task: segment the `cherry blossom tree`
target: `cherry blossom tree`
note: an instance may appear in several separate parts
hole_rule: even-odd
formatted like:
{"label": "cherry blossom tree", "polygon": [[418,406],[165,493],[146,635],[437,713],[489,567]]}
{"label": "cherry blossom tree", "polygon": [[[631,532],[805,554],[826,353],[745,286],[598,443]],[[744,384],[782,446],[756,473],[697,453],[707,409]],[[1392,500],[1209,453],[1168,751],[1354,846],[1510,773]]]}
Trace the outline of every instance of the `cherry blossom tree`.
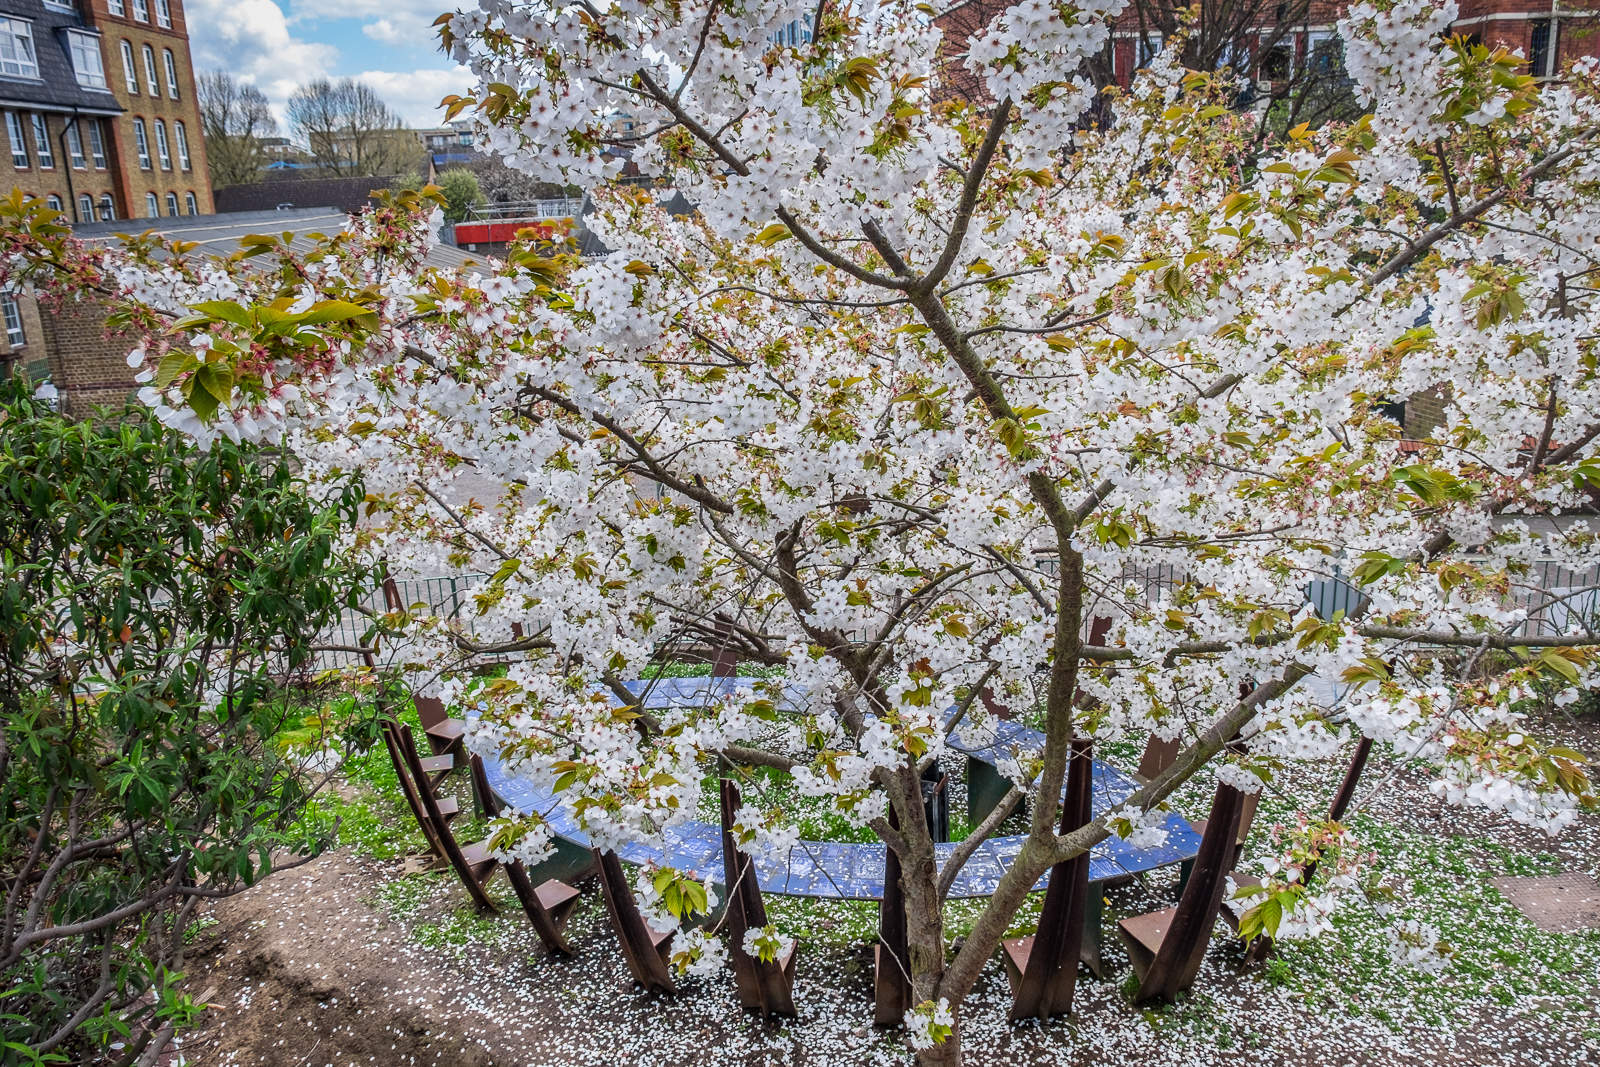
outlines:
{"label": "cherry blossom tree", "polygon": [[[1031,888],[1046,870],[1114,833],[1151,840],[1163,801],[1200,771],[1254,790],[1286,759],[1329,759],[1357,732],[1429,767],[1440,795],[1556,832],[1596,803],[1579,754],[1542,745],[1521,723],[1537,688],[1576,701],[1600,664],[1589,629],[1527,633],[1529,613],[1583,618],[1586,590],[1540,591],[1534,561],[1589,568],[1598,548],[1579,511],[1596,484],[1596,191],[1600,77],[1588,60],[1543,87],[1520,75],[1517,57],[1439,36],[1456,14],[1453,3],[1356,4],[1341,24],[1347,65],[1372,113],[1355,125],[1296,130],[1262,156],[1229,79],[1179,67],[1177,39],[1094,132],[1076,128],[1091,95],[1078,65],[1101,48],[1117,2],[1013,6],[966,50],[992,102],[934,104],[938,34],[914,3],[486,3],[440,21],[447,47],[482,80],[470,99],[494,151],[540,180],[592,187],[600,258],[530,247],[456,276],[424,268],[438,214],[416,194],[400,194],[303,255],[264,235],[224,262],[145,238],[118,252],[87,254],[13,201],[8,260],[115,296],[147,339],[132,355],[158,417],[197,436],[282,440],[314,476],[360,469],[370,494],[364,543],[396,567],[484,571],[472,626],[406,608],[384,618],[386,650],[421,683],[461,695],[465,660],[488,651],[521,653],[507,675],[473,693],[484,709],[468,743],[553,792],[599,845],[652,840],[693,813],[714,760],[776,769],[796,794],[874,830],[902,861],[914,1001],[907,1027],[923,1063],[959,1063],[961,1006]],[[1015,788],[940,868],[921,811],[919,772],[960,737],[982,742],[1003,708],[1038,716],[1045,743],[1005,763]],[[1112,814],[1064,836],[1054,826],[1072,738],[1147,735],[1183,740],[1177,761]],[[1266,896],[1283,935],[1321,931],[1361,859],[1348,827],[1310,819],[1289,830]],[[782,677],[701,707],[647,713],[621,684],[690,644],[726,647]],[[941,905],[961,864],[1026,799],[1027,841],[958,952],[948,951]],[[632,159],[699,207],[674,218],[650,195],[616,185],[610,116],[621,110],[644,122]],[[1384,401],[1447,388],[1449,419],[1427,441],[1402,443]],[[779,853],[796,840],[790,811],[740,811],[740,848]],[[549,849],[548,812],[528,811],[499,825],[503,853],[536,860]],[[641,885],[647,910],[680,912],[703,899],[690,872],[659,871]],[[1363,592],[1360,610],[1323,619],[1307,604],[1307,585],[1343,574]],[[1436,934],[1405,928],[1397,958],[1431,960]],[[698,933],[679,952],[683,967],[715,963],[721,949]],[[1359,686],[1335,708],[1301,682]],[[779,30],[805,14],[817,32],[798,46]],[[1288,873],[1321,860],[1325,877],[1309,889]],[[466,480],[500,495],[465,502]]]}

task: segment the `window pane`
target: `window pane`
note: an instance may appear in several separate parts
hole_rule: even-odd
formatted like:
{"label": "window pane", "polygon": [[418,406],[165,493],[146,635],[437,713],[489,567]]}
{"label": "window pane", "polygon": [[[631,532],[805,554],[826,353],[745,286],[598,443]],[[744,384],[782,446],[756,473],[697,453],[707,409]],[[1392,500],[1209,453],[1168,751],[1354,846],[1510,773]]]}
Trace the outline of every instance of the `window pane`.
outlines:
{"label": "window pane", "polygon": [[107,165],[99,120],[91,119],[88,126],[90,139],[90,147],[94,165],[98,169],[105,169]]}
{"label": "window pane", "polygon": [[0,313],[2,313],[8,343],[12,349],[24,346],[26,340],[19,308],[12,292],[0,292]]}
{"label": "window pane", "polygon": [[38,78],[38,70],[33,44],[31,24],[23,20],[0,17],[0,73],[18,77]]}
{"label": "window pane", "polygon": [[156,0],[156,12],[158,25],[164,28],[170,28],[172,23],[169,0]]}
{"label": "window pane", "polygon": [[185,198],[186,202],[187,214],[195,217],[198,213],[196,195],[192,192],[188,192]]}
{"label": "window pane", "polygon": [[70,43],[72,60],[76,77],[79,84],[93,88],[106,88],[106,82],[99,44],[99,38],[93,35],[69,30],[68,35]]}
{"label": "window pane", "polygon": [[54,164],[52,148],[45,117],[41,114],[35,113],[31,118],[36,154],[41,168],[53,168]]}
{"label": "window pane", "polygon": [[129,93],[137,95],[139,91],[139,87],[132,47],[130,41],[125,40],[121,41],[121,51],[123,62],[126,88]]}
{"label": "window pane", "polygon": [[180,121],[175,121],[174,128],[179,163],[182,170],[187,171],[191,169],[191,161],[184,124]]}
{"label": "window pane", "polygon": [[111,221],[116,218],[114,202],[110,194],[103,194],[100,199],[99,204],[99,208],[100,218],[105,221]]}
{"label": "window pane", "polygon": [[164,51],[163,55],[168,96],[172,99],[179,99],[178,84],[174,54],[170,49]]}
{"label": "window pane", "polygon": [[160,218],[160,212],[158,199],[155,193],[151,192],[146,195],[147,218]]}
{"label": "window pane", "polygon": [[107,4],[109,13],[113,15],[120,16],[125,15],[125,11],[124,0],[108,0]]}
{"label": "window pane", "polygon": [[132,9],[133,17],[139,21],[148,21],[148,7],[147,0],[132,0]]}
{"label": "window pane", "polygon": [[78,205],[79,215],[79,222],[92,222],[94,219],[94,207],[92,198],[88,194],[84,194],[79,197]]}
{"label": "window pane", "polygon": [[82,136],[79,126],[79,120],[74,119],[70,121],[67,127],[67,141],[71,165],[75,169],[86,169],[87,162],[84,152]]}
{"label": "window pane", "polygon": [[155,127],[158,156],[163,170],[172,170],[172,162],[168,142],[166,126],[164,120],[159,119],[155,121]]}
{"label": "window pane", "polygon": [[167,213],[169,217],[177,217],[179,214],[179,205],[176,193],[169,192],[166,196],[166,201]]}
{"label": "window pane", "polygon": [[136,118],[133,123],[135,136],[137,154],[140,167],[144,169],[151,169],[151,160],[145,123],[142,119]]}
{"label": "window pane", "polygon": [[6,112],[7,127],[11,150],[13,165],[18,168],[28,168],[30,163],[21,116],[16,112]]}
{"label": "window pane", "polygon": [[145,45],[142,49],[147,88],[151,96],[159,96],[160,92],[154,50],[150,45]]}

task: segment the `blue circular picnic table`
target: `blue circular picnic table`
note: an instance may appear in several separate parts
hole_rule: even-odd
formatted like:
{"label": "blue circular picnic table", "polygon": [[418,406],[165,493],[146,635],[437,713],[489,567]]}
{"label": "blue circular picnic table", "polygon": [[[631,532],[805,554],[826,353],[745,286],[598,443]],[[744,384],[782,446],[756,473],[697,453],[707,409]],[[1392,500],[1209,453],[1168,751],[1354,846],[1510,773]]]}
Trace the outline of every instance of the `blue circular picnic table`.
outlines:
{"label": "blue circular picnic table", "polygon": [[[884,889],[885,845],[801,840],[785,859],[754,859],[761,891],[790,896],[881,901]],[[1100,882],[1194,859],[1201,838],[1181,815],[1173,811],[1166,820],[1167,840],[1159,847],[1136,849],[1112,835],[1091,850],[1088,881]],[[638,864],[654,863],[720,877],[722,869],[721,826],[692,820],[667,829],[662,848],[632,843],[616,850],[622,861]],[[497,759],[483,759],[490,787],[507,803],[521,810],[545,814],[559,842],[587,850],[591,841],[549,793],[510,773]],[[766,683],[762,678],[697,678],[625,682],[647,710],[701,705],[739,687],[755,688]],[[1025,836],[1002,836],[989,839],[976,849],[951,885],[951,898],[978,898],[992,895],[1013,859],[1021,852]],[[1043,735],[1017,722],[1001,720],[993,743],[970,750],[951,737],[951,746],[979,765],[992,767],[996,760],[1015,751],[1042,748]],[[1133,793],[1139,785],[1128,773],[1098,759],[1093,764],[1093,814],[1098,817]],[[934,845],[941,870],[957,846],[953,841]],[[1047,870],[1034,888],[1045,889],[1050,875]]]}

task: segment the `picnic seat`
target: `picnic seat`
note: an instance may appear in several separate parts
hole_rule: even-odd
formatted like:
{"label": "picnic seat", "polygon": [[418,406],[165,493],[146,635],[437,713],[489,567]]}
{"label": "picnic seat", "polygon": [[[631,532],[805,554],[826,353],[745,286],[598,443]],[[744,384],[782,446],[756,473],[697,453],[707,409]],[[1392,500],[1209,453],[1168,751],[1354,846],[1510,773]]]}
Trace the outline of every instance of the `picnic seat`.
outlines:
{"label": "picnic seat", "polygon": [[1118,929],[1139,983],[1134,1002],[1161,999],[1170,1002],[1191,985],[1198,972],[1220,907],[1245,795],[1227,784],[1218,785],[1192,873],[1176,907],[1120,920]]}
{"label": "picnic seat", "polygon": [[466,723],[462,720],[449,717],[442,701],[436,697],[412,696],[425,735],[436,755],[449,755],[464,754],[464,737]]}
{"label": "picnic seat", "polygon": [[[506,865],[507,877],[526,915],[547,951],[553,955],[573,956],[576,952],[564,936],[565,928],[579,901],[580,893],[578,889],[558,879],[550,878],[535,886],[524,865],[519,860]],[[474,754],[469,761],[472,784],[486,817],[499,818],[503,807],[489,784],[481,758]]]}
{"label": "picnic seat", "polygon": [[[1085,932],[1085,911],[1090,887],[1088,881],[1089,855],[1087,851],[1052,868],[1036,934],[1002,941],[1003,953],[1013,1001],[1009,1016],[1012,1022],[1029,1017],[1047,1021],[1053,1015],[1070,1013]],[[1092,818],[1092,740],[1073,739],[1059,833],[1064,835],[1085,826]]]}
{"label": "picnic seat", "polygon": [[616,853],[610,850],[603,853],[594,848],[593,852],[603,896],[612,926],[617,935],[627,966],[635,981],[648,992],[677,993],[669,967],[672,940],[676,930],[657,931],[643,920]]}
{"label": "picnic seat", "polygon": [[767,927],[768,920],[755,870],[750,856],[738,850],[732,836],[733,820],[743,802],[735,782],[723,777],[720,783],[720,798],[725,892],[727,896],[725,924],[730,958],[742,1009],[762,1011],[763,1017],[771,1015],[798,1017],[792,994],[799,940],[792,942],[784,954],[772,961],[764,961],[745,952],[743,942],[747,929]]}

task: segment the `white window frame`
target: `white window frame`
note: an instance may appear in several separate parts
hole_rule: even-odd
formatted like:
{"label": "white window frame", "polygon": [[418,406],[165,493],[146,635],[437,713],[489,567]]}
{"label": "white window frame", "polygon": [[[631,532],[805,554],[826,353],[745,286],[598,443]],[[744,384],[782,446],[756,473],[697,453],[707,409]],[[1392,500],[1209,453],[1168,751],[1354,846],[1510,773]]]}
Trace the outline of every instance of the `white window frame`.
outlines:
{"label": "white window frame", "polygon": [[174,136],[178,162],[181,170],[187,172],[192,170],[192,163],[184,123],[180,120],[174,120]]}
{"label": "white window frame", "polygon": [[71,58],[77,82],[82,86],[89,88],[106,89],[108,86],[101,51],[99,35],[79,30],[69,29],[67,33]]}
{"label": "white window frame", "polygon": [[82,193],[78,199],[79,223],[95,222],[95,206],[93,197],[87,193]]}
{"label": "white window frame", "polygon": [[77,13],[77,8],[73,0],[43,0],[43,5],[46,9],[66,13]]}
{"label": "white window frame", "polygon": [[59,214],[63,212],[63,203],[61,197],[57,194],[51,193],[46,196],[46,202],[47,206]]}
{"label": "white window frame", "polygon": [[1164,34],[1157,30],[1141,34],[1135,33],[1133,37],[1134,47],[1134,71],[1146,69],[1151,61],[1163,51],[1165,43]]}
{"label": "white window frame", "polygon": [[13,167],[20,170],[31,168],[31,158],[28,153],[21,113],[9,110],[6,114],[7,131],[10,142]]}
{"label": "white window frame", "polygon": [[179,100],[178,78],[174,53],[172,49],[163,49],[163,64],[167,87],[167,93],[170,99]]}
{"label": "white window frame", "polygon": [[1306,49],[1304,59],[1305,69],[1310,70],[1317,60],[1318,46],[1330,42],[1337,46],[1340,40],[1338,32],[1332,29],[1323,30],[1308,30],[1306,34]]}
{"label": "white window frame", "polygon": [[114,198],[108,193],[103,193],[99,199],[98,206],[99,218],[103,221],[112,221],[116,219]]}
{"label": "white window frame", "polygon": [[144,22],[149,22],[148,0],[131,0],[134,20]]}
{"label": "white window frame", "polygon": [[172,28],[172,22],[170,0],[155,0],[156,21],[159,27],[168,29]]}
{"label": "white window frame", "polygon": [[[35,80],[39,79],[38,61],[31,21],[8,16],[0,16],[0,75]],[[8,58],[7,51],[12,53]]]}
{"label": "white window frame", "polygon": [[185,205],[189,216],[198,216],[198,206],[196,194],[191,191],[185,193]]}
{"label": "white window frame", "polygon": [[165,120],[157,117],[154,121],[157,157],[163,171],[172,171],[172,158]]}
{"label": "white window frame", "polygon": [[139,82],[135,57],[131,41],[124,39],[120,42],[125,76],[125,86],[128,93],[132,95],[139,95]]}
{"label": "white window frame", "polygon": [[156,193],[152,192],[147,192],[146,197],[146,206],[147,212],[146,217],[159,219],[161,217],[160,208],[160,203]]}
{"label": "white window frame", "polygon": [[108,164],[100,123],[98,119],[90,118],[89,123],[89,139],[90,155],[96,170],[107,170]]}
{"label": "white window frame", "polygon": [[125,9],[124,0],[107,0],[107,7],[109,14],[117,16],[125,17]]}
{"label": "white window frame", "polygon": [[6,288],[0,291],[0,315],[3,319],[8,345],[13,351],[26,345],[26,336],[18,305],[13,292]]}
{"label": "white window frame", "polygon": [[146,82],[149,94],[152,98],[159,98],[161,94],[154,48],[148,43],[142,46],[143,63]]}
{"label": "white window frame", "polygon": [[43,113],[35,112],[30,115],[30,123],[33,135],[36,158],[40,169],[54,169],[55,162],[46,119]]}
{"label": "white window frame", "polygon": [[84,150],[84,145],[78,119],[74,118],[67,123],[66,130],[66,138],[70,165],[73,170],[86,170],[88,166],[88,160]]}
{"label": "white window frame", "polygon": [[133,121],[137,157],[141,170],[153,170],[152,160],[150,155],[148,134],[144,120],[136,117]]}
{"label": "white window frame", "polygon": [[165,203],[168,217],[179,217],[179,203],[176,192],[168,192],[165,197]]}

